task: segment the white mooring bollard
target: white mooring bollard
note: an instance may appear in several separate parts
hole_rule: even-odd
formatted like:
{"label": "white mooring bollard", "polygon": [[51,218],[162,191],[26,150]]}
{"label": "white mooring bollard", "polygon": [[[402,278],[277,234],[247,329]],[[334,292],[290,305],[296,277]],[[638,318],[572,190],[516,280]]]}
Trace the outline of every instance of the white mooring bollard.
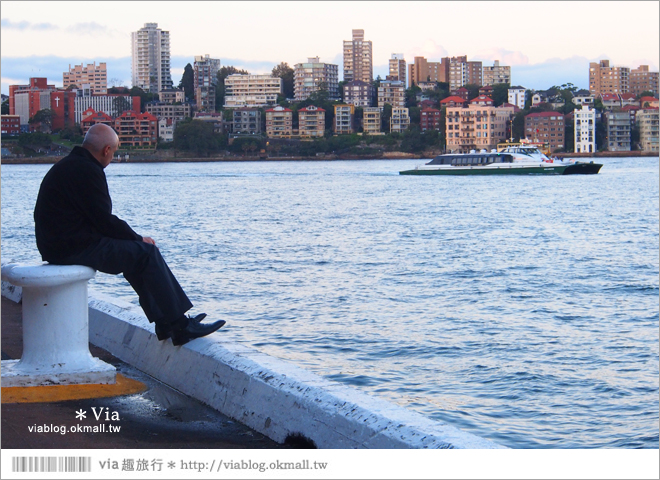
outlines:
{"label": "white mooring bollard", "polygon": [[115,367],[92,356],[89,350],[88,293],[87,282],[97,273],[92,268],[76,265],[65,266],[44,264],[36,266],[10,264],[1,267],[2,280],[22,288],[23,353],[20,360],[3,360],[1,366],[1,383],[3,387],[78,384],[113,384],[117,380]]}

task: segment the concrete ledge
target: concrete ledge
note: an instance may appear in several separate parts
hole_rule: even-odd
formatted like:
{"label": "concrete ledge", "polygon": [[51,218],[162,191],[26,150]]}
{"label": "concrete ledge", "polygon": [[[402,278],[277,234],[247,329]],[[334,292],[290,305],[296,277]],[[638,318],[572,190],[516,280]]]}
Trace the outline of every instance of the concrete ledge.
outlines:
{"label": "concrete ledge", "polygon": [[319,448],[459,448],[482,449],[505,448],[490,441],[462,431],[449,425],[431,420],[419,414],[324,378],[284,361],[262,353],[248,346],[231,342],[222,331],[194,341],[181,347],[174,347],[170,341],[159,342],[140,307],[92,292],[89,301],[90,342],[166,384],[208,405],[280,443],[290,436],[300,435],[312,441]]}

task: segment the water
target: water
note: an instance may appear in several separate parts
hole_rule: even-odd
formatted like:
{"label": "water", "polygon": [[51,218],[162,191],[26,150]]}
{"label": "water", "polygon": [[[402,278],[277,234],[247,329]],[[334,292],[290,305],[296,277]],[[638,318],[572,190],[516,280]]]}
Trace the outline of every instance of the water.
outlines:
{"label": "water", "polygon": [[[658,158],[607,158],[598,176],[424,177],[399,176],[397,171],[414,167],[419,161],[133,164],[113,164],[106,170],[116,213],[139,232],[154,239],[195,305],[194,311],[229,320],[221,334],[226,338],[250,344],[263,351],[454,426],[514,448],[658,448],[658,339],[659,295]],[[32,210],[39,184],[49,165],[2,166],[2,261],[41,261],[34,244]],[[93,287],[137,303],[136,296],[122,277],[99,274]]]}

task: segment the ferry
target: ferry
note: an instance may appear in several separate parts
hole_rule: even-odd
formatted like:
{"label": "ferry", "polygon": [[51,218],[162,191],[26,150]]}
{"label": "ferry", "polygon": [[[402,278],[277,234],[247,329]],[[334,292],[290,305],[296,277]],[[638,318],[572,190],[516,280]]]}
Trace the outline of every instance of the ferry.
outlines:
{"label": "ferry", "polygon": [[400,171],[400,175],[479,175],[506,174],[510,175],[529,174],[561,175],[580,174],[597,174],[603,165],[592,162],[580,162],[573,160],[550,159],[535,146],[520,144],[507,144],[498,151],[492,149],[490,153],[482,149],[478,154],[474,149],[469,153],[439,155],[426,164],[417,166],[411,170]]}

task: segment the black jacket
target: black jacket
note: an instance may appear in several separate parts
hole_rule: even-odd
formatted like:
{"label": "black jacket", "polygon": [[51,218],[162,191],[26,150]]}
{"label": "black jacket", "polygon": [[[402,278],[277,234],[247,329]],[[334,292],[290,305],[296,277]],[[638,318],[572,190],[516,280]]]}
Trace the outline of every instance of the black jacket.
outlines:
{"label": "black jacket", "polygon": [[41,184],[34,212],[36,242],[43,259],[50,262],[64,259],[71,255],[79,253],[103,237],[130,240],[142,240],[141,236],[131,229],[127,223],[112,214],[112,204],[103,167],[87,149],[75,146],[70,154],[58,162],[48,171]]}

